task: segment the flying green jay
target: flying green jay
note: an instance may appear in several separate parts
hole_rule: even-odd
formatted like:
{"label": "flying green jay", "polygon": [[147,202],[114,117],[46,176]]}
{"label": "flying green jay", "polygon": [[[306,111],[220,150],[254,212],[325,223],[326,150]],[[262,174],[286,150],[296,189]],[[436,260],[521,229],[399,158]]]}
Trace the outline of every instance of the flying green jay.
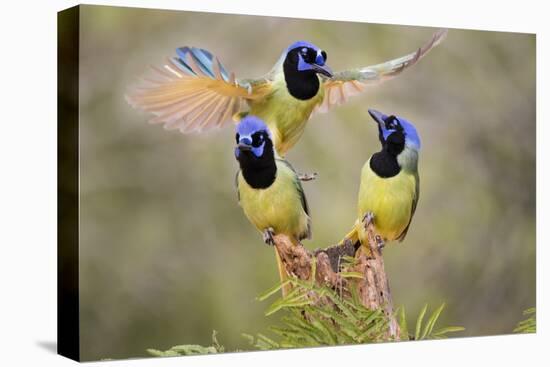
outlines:
{"label": "flying green jay", "polygon": [[[242,119],[236,128],[236,142],[235,155],[240,167],[236,177],[236,183],[239,203],[248,219],[262,234],[265,242],[273,245],[273,234],[285,234],[293,244],[300,245],[300,240],[311,238],[311,225],[306,198],[300,180],[291,165],[285,160],[276,157],[270,131],[266,124],[256,116],[248,115]],[[275,246],[276,255],[281,283],[287,278],[287,273]],[[286,286],[283,290],[283,296],[289,288]]]}
{"label": "flying green jay", "polygon": [[152,66],[153,76],[143,78],[143,83],[131,89],[126,96],[128,102],[135,107],[156,115],[150,122],[164,124],[165,129],[177,129],[183,133],[200,132],[223,126],[233,119],[237,121],[249,114],[254,115],[265,121],[271,132],[276,152],[282,158],[295,145],[303,133],[307,122],[314,111],[325,112],[334,106],[344,103],[348,98],[365,90],[367,86],[390,79],[417,62],[444,39],[448,30],[442,29],[437,31],[425,45],[414,52],[399,58],[375,65],[333,73],[327,65],[327,53],[311,43],[303,41],[296,42],[289,46],[269,73],[261,77],[253,79],[238,79],[224,67],[216,57],[204,49],[189,47],[177,48],[177,56],[168,58],[161,68]]}
{"label": "flying green jay", "polygon": [[419,198],[419,186],[418,163],[420,144],[420,138],[413,124],[401,117],[393,115],[387,115],[372,109],[368,112],[378,125],[379,139],[382,147],[380,151],[372,155],[362,168],[357,210],[358,217],[353,230],[345,237],[355,244],[358,239],[368,252],[369,247],[366,229],[368,224],[373,223],[377,236],[378,246],[383,246],[386,241],[403,240],[408,232]]}

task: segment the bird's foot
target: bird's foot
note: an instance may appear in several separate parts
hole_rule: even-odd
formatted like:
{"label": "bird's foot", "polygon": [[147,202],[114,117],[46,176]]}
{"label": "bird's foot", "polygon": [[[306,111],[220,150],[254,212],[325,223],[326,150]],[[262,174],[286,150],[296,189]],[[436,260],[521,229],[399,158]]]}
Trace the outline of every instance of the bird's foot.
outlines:
{"label": "bird's foot", "polygon": [[381,250],[385,247],[385,243],[382,238],[378,235],[377,234],[375,238],[378,249]]}
{"label": "bird's foot", "polygon": [[299,180],[304,181],[304,182],[311,181],[316,179],[318,175],[318,173],[314,172],[313,173],[309,173],[301,174],[298,175]]}
{"label": "bird's foot", "polygon": [[367,212],[363,218],[362,220],[365,230],[368,230],[368,226],[374,223],[374,214],[371,212]]}
{"label": "bird's foot", "polygon": [[263,231],[263,241],[268,245],[269,245],[273,246],[275,243],[273,237],[275,233],[274,232],[273,228],[269,227],[271,228],[268,228]]}

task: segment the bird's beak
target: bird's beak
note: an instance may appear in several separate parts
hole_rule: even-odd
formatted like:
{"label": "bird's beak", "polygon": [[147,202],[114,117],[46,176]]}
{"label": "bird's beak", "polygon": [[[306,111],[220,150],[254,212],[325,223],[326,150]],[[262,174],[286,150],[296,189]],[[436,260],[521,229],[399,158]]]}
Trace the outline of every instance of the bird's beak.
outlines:
{"label": "bird's beak", "polygon": [[368,111],[370,115],[373,119],[378,125],[379,139],[382,145],[384,145],[386,140],[384,136],[384,132],[386,131],[385,126],[385,118],[387,118],[387,116],[382,113],[378,111],[373,109],[369,109]]}
{"label": "bird's beak", "polygon": [[253,148],[250,145],[240,142],[237,146],[238,149],[243,152],[245,151],[249,151]]}
{"label": "bird's beak", "polygon": [[387,116],[382,113],[378,111],[373,109],[369,109],[368,111],[373,120],[378,123],[378,124],[383,130],[385,127],[385,118],[387,118]]}
{"label": "bird's beak", "polygon": [[315,72],[319,73],[328,77],[328,78],[332,78],[333,76],[332,70],[326,65],[312,64],[312,67]]}

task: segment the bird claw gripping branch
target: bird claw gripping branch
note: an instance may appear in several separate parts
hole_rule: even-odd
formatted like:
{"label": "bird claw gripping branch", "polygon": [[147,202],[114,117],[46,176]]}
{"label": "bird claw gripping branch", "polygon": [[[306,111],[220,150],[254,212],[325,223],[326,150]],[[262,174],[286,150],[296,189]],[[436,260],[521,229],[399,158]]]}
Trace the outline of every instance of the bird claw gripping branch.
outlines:
{"label": "bird claw gripping branch", "polygon": [[263,235],[263,239],[266,244],[269,245],[273,246],[275,243],[273,238],[274,234],[274,232],[273,228],[268,228],[264,230]]}
{"label": "bird claw gripping branch", "polygon": [[385,246],[385,243],[381,237],[382,236],[376,235],[376,237],[375,238],[378,249],[378,250],[382,250]]}
{"label": "bird claw gripping branch", "polygon": [[374,223],[374,214],[371,212],[367,212],[363,218],[362,220],[366,231],[367,230],[369,225]]}

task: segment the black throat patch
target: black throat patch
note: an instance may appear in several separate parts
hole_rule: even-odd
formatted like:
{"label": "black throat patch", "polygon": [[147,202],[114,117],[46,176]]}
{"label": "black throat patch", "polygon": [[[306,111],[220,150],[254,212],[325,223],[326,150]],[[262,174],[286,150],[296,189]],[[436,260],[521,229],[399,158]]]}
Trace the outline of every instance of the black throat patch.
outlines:
{"label": "black throat patch", "polygon": [[373,154],[370,160],[370,167],[380,178],[388,178],[396,176],[402,170],[397,160],[397,156],[404,150],[405,144],[405,138],[403,133],[399,131],[390,134],[383,144],[383,147],[381,151]]}
{"label": "black throat patch", "polygon": [[237,159],[239,163],[245,181],[254,189],[264,189],[270,187],[275,180],[277,172],[276,162],[275,161],[272,142],[269,139],[265,141],[264,152],[262,156],[258,158],[250,151],[241,151]]}
{"label": "black throat patch", "polygon": [[308,100],[317,95],[320,85],[319,79],[315,71],[311,70],[301,71],[297,71],[297,55],[291,51],[284,60],[283,68],[287,89],[292,96],[300,100]]}
{"label": "black throat patch", "polygon": [[379,177],[384,178],[388,178],[396,176],[400,171],[401,169],[397,161],[397,157],[392,155],[388,151],[383,150],[374,154],[373,154],[370,160],[370,167]]}

